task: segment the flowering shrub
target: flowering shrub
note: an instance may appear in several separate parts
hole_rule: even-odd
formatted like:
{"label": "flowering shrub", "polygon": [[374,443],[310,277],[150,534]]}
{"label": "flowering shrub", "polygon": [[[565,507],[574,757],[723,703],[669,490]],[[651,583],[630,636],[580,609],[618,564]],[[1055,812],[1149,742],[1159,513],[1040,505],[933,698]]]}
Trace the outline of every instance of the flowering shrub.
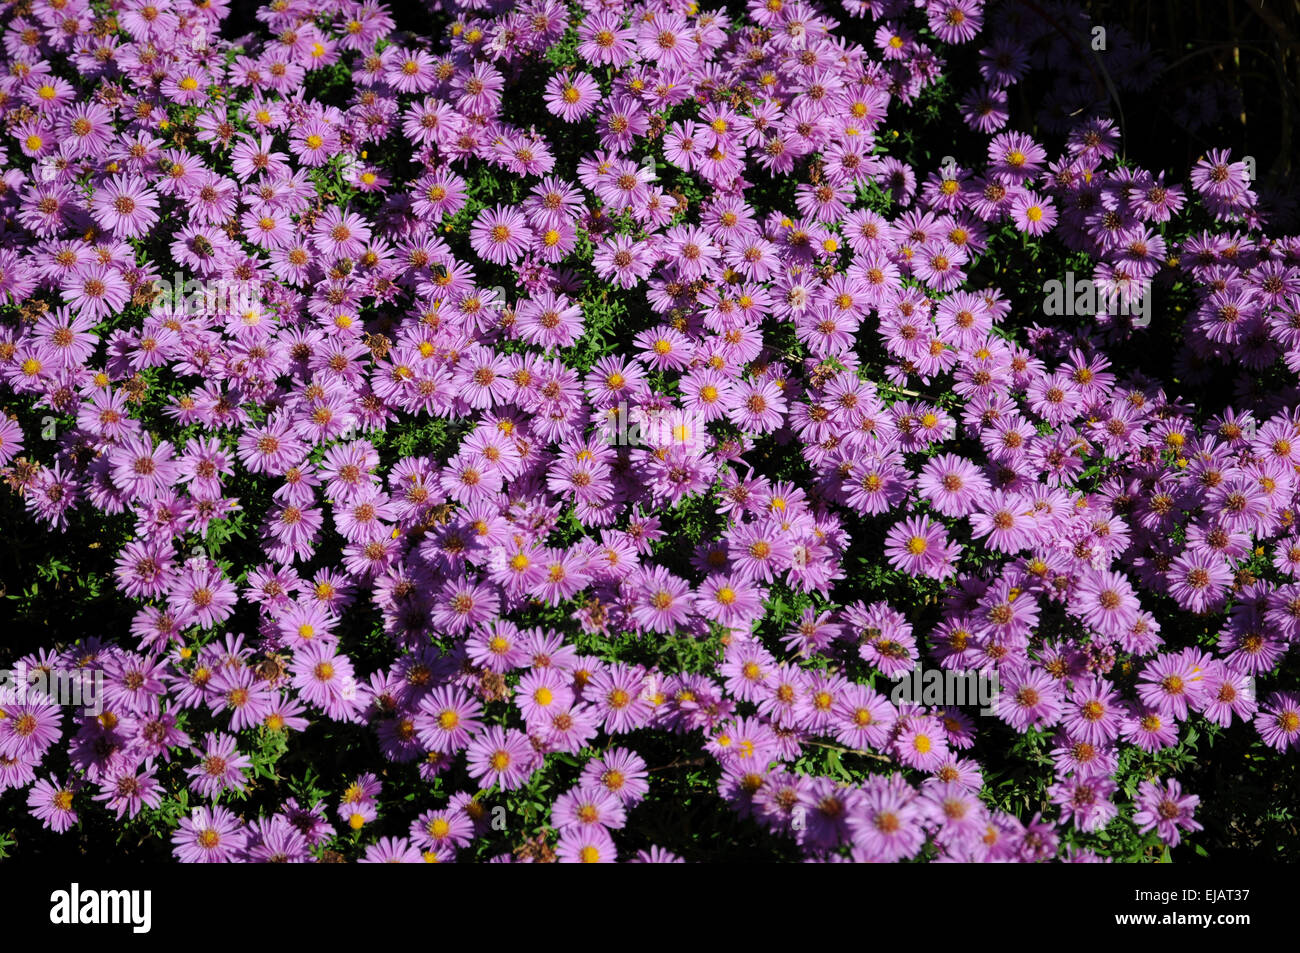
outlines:
{"label": "flowering shrub", "polygon": [[[1216,148],[1180,168],[1146,170],[1125,158],[1120,97],[1148,90],[1159,61],[1138,39],[1062,3],[985,9],[980,0],[848,0],[837,6],[770,0],[710,8],[677,0],[442,1],[403,29],[378,2],[272,0],[238,38],[226,0],[26,0],[4,3],[0,370],[5,612],[0,658],[14,674],[0,698],[0,850],[21,857],[75,850],[195,860],[1132,860],[1232,845],[1233,786],[1251,795],[1250,815],[1285,821],[1300,734],[1295,645],[1299,641],[1300,239],[1275,234],[1249,158]],[[925,671],[995,686],[981,705],[905,692]]]}

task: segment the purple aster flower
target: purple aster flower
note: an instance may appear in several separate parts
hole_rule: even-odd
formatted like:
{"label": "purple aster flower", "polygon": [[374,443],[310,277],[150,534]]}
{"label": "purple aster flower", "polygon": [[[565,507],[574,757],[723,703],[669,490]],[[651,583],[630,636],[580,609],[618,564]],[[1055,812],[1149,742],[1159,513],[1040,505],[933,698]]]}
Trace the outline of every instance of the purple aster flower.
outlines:
{"label": "purple aster flower", "polygon": [[545,101],[548,111],[569,123],[573,123],[591,112],[601,100],[600,87],[590,74],[583,72],[554,75],[547,83],[545,89]]}
{"label": "purple aster flower", "polygon": [[183,748],[191,745],[191,737],[178,727],[176,715],[165,708],[126,716],[121,720],[122,733],[131,739],[127,750],[142,760],[161,758],[165,762],[170,761],[172,748]]}
{"label": "purple aster flower", "polygon": [[247,833],[241,821],[229,810],[220,806],[207,807],[201,806],[193,809],[190,816],[181,819],[179,827],[172,834],[173,854],[180,863],[228,863],[240,860],[247,842]]}
{"label": "purple aster flower", "polygon": [[121,491],[139,500],[146,501],[153,499],[177,483],[180,472],[179,464],[174,460],[173,444],[164,440],[155,444],[148,435],[129,438],[111,451],[109,457],[114,482]]}
{"label": "purple aster flower", "polygon": [[357,685],[351,661],[347,656],[338,653],[335,646],[319,640],[314,640],[296,651],[290,669],[293,684],[303,701],[320,709],[330,718],[341,721],[349,721],[358,718],[358,696]]}
{"label": "purple aster flower", "polygon": [[886,779],[873,775],[863,787],[860,807],[848,819],[847,824],[852,841],[852,857],[857,862],[893,862],[915,855],[925,842],[923,811],[915,792],[900,776],[894,775]]}
{"label": "purple aster flower", "polygon": [[186,624],[196,624],[204,628],[213,628],[231,614],[237,601],[237,589],[230,581],[224,578],[219,567],[207,560],[197,559],[189,562],[176,576],[168,597],[168,605],[175,616]]}
{"label": "purple aster flower", "polygon": [[1178,741],[1178,722],[1164,710],[1150,709],[1135,707],[1131,717],[1126,720],[1121,732],[1124,738],[1143,750],[1151,752],[1176,745]]}
{"label": "purple aster flower", "polygon": [[158,199],[141,178],[127,175],[115,177],[106,181],[95,192],[90,203],[92,213],[101,226],[119,238],[136,238],[145,234],[158,220]]}
{"label": "purple aster flower", "polygon": [[663,567],[656,566],[636,576],[637,600],[631,616],[640,628],[660,633],[670,633],[685,623],[692,610],[692,600],[689,587],[684,581],[673,576]]}
{"label": "purple aster flower", "polygon": [[27,794],[28,811],[46,827],[58,833],[62,833],[78,822],[79,816],[74,807],[75,791],[71,785],[61,784],[52,778],[38,780]]}
{"label": "purple aster flower", "polygon": [[569,677],[558,669],[546,668],[528,672],[520,680],[516,690],[515,701],[529,726],[535,723],[547,724],[552,715],[566,710],[574,703],[574,695]]}
{"label": "purple aster flower", "polygon": [[118,271],[105,265],[96,264],[84,267],[74,274],[65,277],[61,290],[68,305],[81,314],[96,322],[101,321],[123,308],[130,299],[129,287]]}
{"label": "purple aster flower", "polygon": [[375,843],[368,846],[358,863],[423,863],[425,859],[423,853],[406,838],[390,837],[382,837]]}
{"label": "purple aster flower", "polygon": [[512,790],[522,786],[537,768],[540,759],[525,734],[516,730],[491,726],[472,739],[467,749],[467,765],[470,775],[484,786],[499,785],[502,790]]}
{"label": "purple aster flower", "polygon": [[619,829],[626,824],[626,815],[622,800],[604,786],[580,786],[560,795],[553,804],[551,815],[553,824],[562,831],[570,826],[598,826],[608,829]]}
{"label": "purple aster flower", "polygon": [[1061,690],[1058,682],[1041,669],[1027,666],[1010,666],[1000,671],[1000,684],[995,708],[997,715],[1018,731],[1023,733],[1032,727],[1049,728],[1060,720],[1064,706]]}
{"label": "purple aster flower", "polygon": [[367,823],[374,821],[378,816],[378,804],[377,799],[382,790],[382,785],[377,776],[371,773],[365,773],[356,778],[344,791],[337,809],[338,816],[349,825],[352,830],[359,830]]}
{"label": "purple aster flower", "polygon": [[583,768],[580,783],[585,787],[602,787],[619,797],[625,806],[630,807],[641,801],[649,791],[646,764],[636,753],[622,747],[611,747],[599,756],[590,759]]}
{"label": "purple aster flower", "polygon": [[37,701],[23,704],[5,704],[3,711],[5,717],[0,720],[0,757],[28,759],[38,762],[61,735],[60,723],[62,716],[59,707],[50,703]]}
{"label": "purple aster flower", "polygon": [[1264,743],[1280,752],[1284,752],[1291,748],[1300,749],[1300,694],[1289,692],[1273,692],[1266,700],[1255,717],[1255,727]]}
{"label": "purple aster flower", "polygon": [[597,824],[578,824],[561,829],[556,847],[556,860],[561,863],[612,863],[617,861],[617,850],[612,838],[604,826]]}
{"label": "purple aster flower", "polygon": [[624,733],[643,726],[649,719],[652,710],[647,695],[647,676],[642,667],[616,663],[602,668],[593,675],[583,694],[584,700],[590,701],[603,716],[606,731],[612,734]]}
{"label": "purple aster flower", "polygon": [[121,764],[111,766],[99,776],[99,792],[93,796],[93,800],[103,802],[115,815],[119,821],[125,818],[134,818],[145,806],[153,810],[161,804],[164,792],[156,777],[152,761],[148,761],[142,766],[138,767]]}
{"label": "purple aster flower", "polygon": [[1141,834],[1155,829],[1159,838],[1173,848],[1180,843],[1182,831],[1194,832],[1202,829],[1202,825],[1193,819],[1193,813],[1200,800],[1198,796],[1184,794],[1178,781],[1172,778],[1164,782],[1143,781],[1139,789],[1133,820]]}
{"label": "purple aster flower", "polygon": [[1204,690],[1202,698],[1203,713],[1208,720],[1228,728],[1234,715],[1243,720],[1252,720],[1258,709],[1252,681],[1246,674],[1233,671],[1224,663],[1204,677]]}
{"label": "purple aster flower", "polygon": [[948,740],[938,719],[930,716],[910,715],[899,719],[897,735],[893,748],[899,760],[908,766],[924,771],[933,770],[949,756]]}
{"label": "purple aster flower", "polygon": [[493,264],[504,265],[516,260],[524,254],[533,236],[524,216],[518,209],[497,205],[479,213],[470,231],[470,240],[474,251]]}
{"label": "purple aster flower", "polygon": [[234,736],[209,732],[199,764],[187,770],[186,774],[191,778],[190,787],[202,796],[215,799],[221,792],[228,790],[242,791],[247,784],[245,770],[252,767],[252,761],[237,750]]}
{"label": "purple aster flower", "polygon": [[230,712],[229,728],[236,731],[257,726],[264,722],[278,696],[274,689],[250,667],[225,669],[215,674],[209,683],[210,689],[224,701],[224,709]]}
{"label": "purple aster flower", "polygon": [[278,815],[270,818],[259,819],[250,827],[247,851],[247,861],[255,863],[306,863],[312,861],[309,844],[305,836],[285,817]]}
{"label": "purple aster flower", "polygon": [[1186,720],[1189,703],[1198,707],[1203,694],[1202,674],[1189,658],[1180,653],[1159,655],[1143,668],[1137,688],[1139,698],[1148,706],[1164,714],[1171,719]]}
{"label": "purple aster flower", "polygon": [[956,561],[960,551],[960,546],[949,541],[942,524],[936,523],[925,516],[907,518],[890,529],[885,538],[885,553],[891,565],[909,575],[943,579],[956,573]]}
{"label": "purple aster flower", "polygon": [[1078,682],[1065,708],[1062,723],[1071,737],[1094,746],[1110,742],[1117,738],[1122,727],[1125,715],[1116,693],[1110,685],[1101,678],[1093,677]]}

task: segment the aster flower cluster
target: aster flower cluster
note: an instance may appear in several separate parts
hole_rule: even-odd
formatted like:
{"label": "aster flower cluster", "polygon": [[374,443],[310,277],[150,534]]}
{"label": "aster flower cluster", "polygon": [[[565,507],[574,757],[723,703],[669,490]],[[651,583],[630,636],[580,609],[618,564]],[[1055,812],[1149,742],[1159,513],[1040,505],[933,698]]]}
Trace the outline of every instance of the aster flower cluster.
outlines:
{"label": "aster flower cluster", "polygon": [[[9,488],[55,548],[88,519],[116,527],[112,585],[132,615],[123,632],[49,632],[51,646],[21,659],[30,672],[102,672],[105,711],[84,717],[43,700],[0,704],[0,787],[55,833],[93,809],[131,820],[185,788],[195,806],[171,833],[178,861],[310,861],[359,836],[363,862],[453,861],[494,831],[493,805],[548,778],[542,836],[497,859],[673,862],[676,852],[619,846],[656,784],[640,746],[670,743],[708,767],[715,794],[743,819],[814,859],[1095,860],[1076,838],[1121,824],[1173,846],[1197,829],[1197,796],[1152,768],[1134,798],[1117,781],[1121,756],[1176,750],[1194,722],[1231,730],[1284,758],[1300,749],[1300,695],[1279,673],[1300,639],[1300,422],[1293,385],[1262,395],[1244,386],[1251,371],[1300,372],[1300,237],[1274,237],[1242,161],[1212,150],[1178,183],[1119,161],[1119,127],[1064,66],[1049,91],[1047,137],[1009,130],[1008,90],[1062,58],[1050,23],[995,38],[981,0],[845,2],[846,24],[813,2],[754,0],[735,13],[676,0],[434,4],[449,29],[433,40],[398,31],[390,9],[370,0],[276,0],[257,11],[258,34],[230,41],[223,0],[34,0],[5,6],[0,274],[0,462]],[[992,245],[1057,241],[1114,294],[1087,327],[1022,320],[1011,292],[976,276]],[[1208,416],[1170,385],[1113,363],[1109,351],[1142,340],[1127,308],[1151,284],[1189,290],[1176,369],[1183,384],[1224,365],[1242,371],[1240,399]],[[977,47],[980,78],[960,110],[985,149],[956,165],[914,167],[891,153],[901,115],[943,76],[947,49]],[[366,738],[372,771],[336,779],[335,801],[248,810],[270,738],[296,749],[316,730]],[[1052,763],[1041,811],[1023,819],[982,799],[987,774],[972,748],[1037,738]],[[890,699],[887,683],[921,664],[999,680],[992,716]],[[176,275],[241,293],[210,308],[159,292]],[[1123,36],[1112,62],[1121,87],[1140,89],[1147,52]],[[831,750],[864,767],[847,774],[802,766]],[[384,800],[396,776],[417,784],[414,805]],[[1185,618],[1213,631],[1208,643],[1187,638]],[[608,439],[631,421],[639,440]]]}

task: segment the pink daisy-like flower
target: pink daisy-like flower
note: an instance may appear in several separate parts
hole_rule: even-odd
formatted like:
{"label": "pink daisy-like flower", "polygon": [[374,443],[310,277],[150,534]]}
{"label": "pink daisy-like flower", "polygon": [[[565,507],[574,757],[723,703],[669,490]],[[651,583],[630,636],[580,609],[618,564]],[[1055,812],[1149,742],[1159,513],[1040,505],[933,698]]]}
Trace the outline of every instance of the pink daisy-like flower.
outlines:
{"label": "pink daisy-like flower", "polygon": [[499,785],[503,790],[513,790],[524,785],[538,765],[539,759],[526,734],[517,730],[491,726],[473,738],[467,749],[467,768],[471,777],[475,778],[483,786]]}
{"label": "pink daisy-like flower", "polygon": [[178,480],[180,468],[174,457],[172,445],[166,441],[159,442],[156,446],[148,436],[138,436],[129,439],[109,453],[109,461],[115,483],[128,496],[144,501],[152,500],[172,487]]}
{"label": "pink daisy-like flower", "polygon": [[637,30],[625,28],[623,11],[598,9],[585,17],[578,29],[579,46],[578,51],[579,56],[597,66],[604,65],[620,68],[635,55]]}
{"label": "pink daisy-like flower", "polygon": [[601,787],[617,796],[628,807],[640,802],[649,792],[646,763],[638,754],[625,748],[611,746],[603,754],[589,760],[584,767],[580,780],[584,787]]}
{"label": "pink daisy-like flower", "polygon": [[211,732],[207,737],[204,750],[200,755],[200,763],[185,772],[191,779],[189,786],[203,797],[213,798],[227,790],[242,791],[247,783],[245,770],[252,767],[252,761],[237,750],[234,736]]}
{"label": "pink daisy-like flower", "polygon": [[1063,725],[1073,738],[1094,745],[1099,745],[1113,741],[1119,734],[1124,722],[1125,715],[1118,696],[1109,684],[1098,676],[1079,681],[1064,710]]}
{"label": "pink daisy-like flower", "polygon": [[338,148],[338,132],[331,124],[318,119],[310,119],[295,128],[291,144],[296,159],[302,166],[316,167],[326,164]]}
{"label": "pink daisy-like flower", "polygon": [[609,830],[622,828],[626,822],[626,812],[622,800],[605,787],[584,785],[560,795],[553,804],[551,814],[553,824],[562,831],[571,827],[588,827],[597,826]]}
{"label": "pink daisy-like flower", "polygon": [[549,292],[545,292],[538,296],[527,300],[516,308],[516,324],[524,340],[545,348],[560,348],[572,346],[582,333],[583,321],[581,307],[566,297]]}
{"label": "pink daisy-like flower", "polygon": [[650,717],[652,710],[649,702],[645,672],[638,667],[619,663],[604,667],[594,674],[583,693],[583,700],[592,702],[603,716],[606,731],[611,734],[624,733],[643,726]]}
{"label": "pink daisy-like flower", "polygon": [[394,837],[381,837],[377,842],[368,846],[358,863],[374,864],[423,863],[425,859],[424,854],[406,838]]}
{"label": "pink daisy-like flower", "polygon": [[87,157],[95,155],[107,148],[112,141],[113,133],[112,114],[107,107],[96,101],[74,105],[64,117],[61,128],[63,142],[71,155],[77,157]]}
{"label": "pink daisy-like flower", "polygon": [[961,267],[969,258],[968,253],[962,248],[946,240],[928,241],[915,251],[911,263],[913,274],[919,279],[936,290],[943,292],[950,291],[960,286],[966,277]]}
{"label": "pink daisy-like flower", "polygon": [[1221,555],[1203,550],[1198,552],[1188,549],[1175,558],[1168,572],[1169,594],[1185,608],[1193,612],[1211,611],[1221,606],[1233,581],[1233,573],[1227,562]]}
{"label": "pink daisy-like flower", "polygon": [[1019,732],[1024,732],[1030,728],[1044,728],[1052,726],[1060,719],[1063,708],[1063,699],[1060,687],[1056,680],[1039,668],[1028,666],[1015,666],[1002,671],[997,699],[995,705],[996,714]]}
{"label": "pink daisy-like flower", "polygon": [[181,819],[179,827],[172,834],[173,854],[181,863],[226,863],[240,860],[247,842],[247,833],[242,822],[229,810],[221,806],[207,807],[200,806],[194,809],[189,816]]}
{"label": "pink daisy-like flower", "polygon": [[860,809],[849,816],[847,824],[852,843],[852,859],[861,862],[894,862],[915,855],[924,844],[926,836],[923,824],[923,807],[913,790],[900,775],[895,774],[886,779],[874,775],[864,787]]}
{"label": "pink daisy-like flower", "polygon": [[655,566],[636,577],[633,583],[637,591],[635,607],[632,611],[632,618],[640,628],[661,633],[670,633],[686,622],[691,612],[692,602],[688,583],[674,576],[661,566]]}
{"label": "pink daisy-like flower", "polygon": [[219,567],[206,560],[192,562],[174,577],[175,581],[168,595],[168,605],[177,618],[185,620],[185,624],[198,625],[204,628],[213,628],[231,614],[237,600],[237,590],[233,583],[224,578]]}
{"label": "pink daisy-like flower", "polygon": [[561,863],[613,863],[617,861],[617,850],[612,838],[605,827],[593,824],[570,825],[561,830],[556,847],[556,859]]}
{"label": "pink daisy-like flower", "polygon": [[952,454],[942,454],[927,461],[922,467],[917,483],[917,489],[938,512],[946,516],[958,517],[969,515],[988,488],[987,480],[977,466],[965,459]]}
{"label": "pink daisy-like flower", "polygon": [[371,229],[362,216],[330,206],[316,221],[313,230],[313,238],[318,248],[325,254],[332,257],[358,257],[371,239]]}
{"label": "pink daisy-like flower", "polygon": [[772,520],[759,523],[747,523],[733,527],[728,533],[729,551],[733,573],[742,578],[770,583],[788,567],[794,552],[793,546],[778,524]]}
{"label": "pink daisy-like flower", "polygon": [[734,402],[728,413],[728,418],[744,431],[752,433],[772,433],[781,427],[788,407],[784,394],[773,379],[768,378],[757,382],[740,382],[735,389]]}
{"label": "pink daisy-like flower", "polygon": [[1199,707],[1204,693],[1203,674],[1192,660],[1183,653],[1160,655],[1147,664],[1139,677],[1137,692],[1142,702],[1170,718],[1186,720],[1189,704]]}
{"label": "pink daisy-like flower", "polygon": [[695,611],[700,614],[727,627],[744,627],[761,617],[763,610],[763,591],[747,579],[725,575],[710,575],[700,587],[695,600]]}
{"label": "pink daisy-like flower", "polygon": [[533,237],[522,212],[513,207],[498,205],[480,211],[470,231],[470,242],[475,252],[494,264],[505,265],[518,259],[524,254]]}
{"label": "pink daisy-like flower", "polygon": [[897,524],[886,534],[885,553],[891,565],[911,575],[918,575],[942,580],[956,573],[955,565],[961,546],[948,540],[944,527],[925,516],[908,518]]}
{"label": "pink daisy-like flower", "polygon": [[4,466],[18,454],[24,447],[23,434],[22,428],[16,419],[0,416],[0,466]]}
{"label": "pink daisy-like flower", "polygon": [[558,74],[548,81],[545,88],[545,103],[548,111],[569,123],[575,122],[590,113],[601,100],[600,87],[590,74],[583,72]]}
{"label": "pink daisy-like flower", "polygon": [[1130,631],[1137,619],[1140,605],[1128,579],[1121,574],[1109,571],[1086,573],[1069,605],[1069,611],[1104,637],[1116,638]]}
{"label": "pink daisy-like flower", "polygon": [[1016,195],[1011,204],[1011,216],[1018,230],[1032,237],[1044,236],[1057,222],[1057,212],[1051,200],[1040,196],[1031,191],[1025,191]]}
{"label": "pink daisy-like flower", "polygon": [[970,515],[972,533],[977,538],[986,538],[989,548],[1008,554],[1018,553],[1028,545],[1033,525],[1025,502],[1018,494],[995,490],[987,496],[979,511]]}
{"label": "pink daisy-like flower", "polygon": [[943,762],[948,756],[948,740],[938,720],[932,717],[911,715],[900,721],[900,729],[894,745],[894,749],[900,761],[909,766],[921,770],[931,770]]}
{"label": "pink daisy-like flower", "polygon": [[645,361],[656,370],[681,369],[689,365],[691,354],[691,342],[687,336],[671,326],[663,325],[637,333],[632,343],[641,353]]}
{"label": "pink daisy-like flower", "polygon": [[107,266],[96,264],[84,268],[75,274],[66,276],[61,290],[66,302],[81,314],[96,322],[103,320],[124,307],[130,298],[130,288],[118,271]]}
{"label": "pink daisy-like flower", "polygon": [[72,785],[59,783],[52,778],[38,780],[27,794],[27,802],[30,813],[46,827],[58,833],[63,833],[78,822],[79,816],[74,806],[75,792]]}
{"label": "pink daisy-like flower", "polygon": [[531,726],[535,724],[548,725],[553,715],[570,708],[575,700],[570,677],[557,669],[546,668],[529,672],[521,678],[515,696],[515,701],[526,722]]}
{"label": "pink daisy-like flower", "polygon": [[131,176],[116,176],[103,184],[97,189],[90,202],[92,213],[98,222],[108,231],[120,238],[135,238],[145,234],[158,219],[158,200],[156,194],[147,187],[144,180]]}
{"label": "pink daisy-like flower", "polygon": [[319,640],[314,640],[295,652],[290,668],[292,682],[302,700],[322,710],[331,718],[342,721],[355,719],[358,707],[357,686],[351,660],[340,654],[332,644]]}
{"label": "pink daisy-like flower", "polygon": [[1141,834],[1155,829],[1158,836],[1171,847],[1175,847],[1180,843],[1182,831],[1194,832],[1202,829],[1202,825],[1193,819],[1193,814],[1200,800],[1198,796],[1184,794],[1178,781],[1172,778],[1165,782],[1144,781],[1140,786],[1133,820]]}
{"label": "pink daisy-like flower", "polygon": [[107,808],[113,811],[118,820],[136,817],[144,807],[155,809],[161,804],[165,791],[156,778],[152,762],[148,761],[142,766],[132,766],[125,764],[111,765],[99,778],[99,791],[91,799],[104,803]]}
{"label": "pink daisy-like flower", "polygon": [[640,241],[617,232],[599,245],[593,258],[593,267],[602,278],[611,279],[621,288],[628,289],[636,286],[638,282],[648,277],[652,271],[657,255],[653,246],[644,241]]}
{"label": "pink daisy-like flower", "polygon": [[1106,826],[1118,813],[1118,809],[1109,799],[1119,786],[1108,777],[1079,778],[1075,777],[1057,783],[1049,787],[1047,793],[1049,799],[1061,809],[1061,822],[1071,821],[1076,829],[1087,832],[1096,831]]}
{"label": "pink daisy-like flower", "polygon": [[676,226],[667,232],[660,247],[660,253],[675,263],[681,276],[688,281],[696,279],[702,276],[712,261],[721,257],[722,250],[712,242],[706,230],[693,226]]}
{"label": "pink daisy-like flower", "polygon": [[975,38],[983,27],[983,3],[978,0],[940,0],[927,5],[927,16],[929,25],[939,39],[946,43],[963,43]]}
{"label": "pink daisy-like flower", "polygon": [[1176,745],[1178,740],[1178,722],[1172,717],[1155,709],[1147,709],[1135,706],[1131,717],[1127,719],[1121,731],[1123,738],[1145,751],[1152,752]]}
{"label": "pink daisy-like flower", "polygon": [[1255,718],[1255,727],[1265,744],[1281,752],[1285,752],[1290,748],[1300,749],[1300,694],[1289,692],[1274,692],[1266,699]]}

